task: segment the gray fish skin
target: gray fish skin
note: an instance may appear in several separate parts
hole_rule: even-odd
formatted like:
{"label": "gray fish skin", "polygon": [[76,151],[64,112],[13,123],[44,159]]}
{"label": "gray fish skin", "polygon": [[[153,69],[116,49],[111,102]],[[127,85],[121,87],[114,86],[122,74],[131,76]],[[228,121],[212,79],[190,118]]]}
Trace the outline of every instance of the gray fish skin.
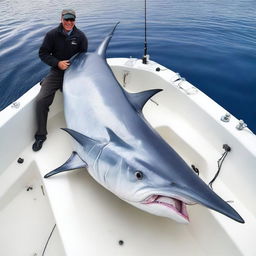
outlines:
{"label": "gray fish skin", "polygon": [[123,200],[136,207],[153,214],[170,218],[182,223],[188,223],[189,219],[186,209],[186,203],[195,202],[221,213],[241,223],[245,223],[239,214],[204,183],[191,169],[176,152],[172,149],[148,123],[142,115],[142,108],[149,97],[160,91],[158,90],[134,94],[130,94],[124,91],[119,84],[106,61],[105,55],[108,44],[115,29],[105,38],[97,50],[92,53],[80,53],[72,61],[70,68],[65,72],[63,89],[64,97],[64,109],[67,126],[66,130],[74,139],[74,151],[68,162],[44,176],[47,178],[57,173],[77,168],[86,167],[93,178],[99,183]]}

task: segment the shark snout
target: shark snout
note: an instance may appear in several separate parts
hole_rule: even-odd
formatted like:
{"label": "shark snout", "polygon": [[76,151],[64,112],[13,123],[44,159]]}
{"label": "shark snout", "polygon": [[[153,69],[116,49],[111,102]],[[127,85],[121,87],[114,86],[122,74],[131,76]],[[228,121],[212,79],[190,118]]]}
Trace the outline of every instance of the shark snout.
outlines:
{"label": "shark snout", "polygon": [[235,209],[233,208],[225,201],[219,196],[209,187],[201,180],[197,183],[197,185],[192,187],[186,186],[180,186],[176,184],[172,184],[172,191],[174,188],[175,194],[177,194],[180,198],[184,198],[186,202],[186,200],[195,202],[207,207],[208,208],[216,211],[238,222],[243,223],[245,223],[244,222],[243,218],[239,215]]}

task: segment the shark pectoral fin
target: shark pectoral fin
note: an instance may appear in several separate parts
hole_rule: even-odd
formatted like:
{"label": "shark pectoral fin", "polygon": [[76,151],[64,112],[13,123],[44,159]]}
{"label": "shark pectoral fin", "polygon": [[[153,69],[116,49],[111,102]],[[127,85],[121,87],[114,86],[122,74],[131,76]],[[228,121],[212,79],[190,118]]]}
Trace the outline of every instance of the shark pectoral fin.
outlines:
{"label": "shark pectoral fin", "polygon": [[163,90],[161,89],[151,89],[153,90],[149,90],[137,93],[129,93],[125,91],[125,93],[130,102],[136,110],[136,111],[141,112],[143,107],[149,99],[157,93]]}
{"label": "shark pectoral fin", "polygon": [[86,151],[90,151],[90,149],[94,147],[96,145],[102,144],[102,142],[91,138],[84,135],[71,129],[65,128],[61,128],[71,135],[80,145],[84,147]]}
{"label": "shark pectoral fin", "polygon": [[82,167],[87,167],[87,164],[80,158],[76,152],[72,152],[72,154],[68,160],[62,165],[54,170],[48,173],[43,177],[46,178],[47,178],[58,173],[75,169],[84,168]]}

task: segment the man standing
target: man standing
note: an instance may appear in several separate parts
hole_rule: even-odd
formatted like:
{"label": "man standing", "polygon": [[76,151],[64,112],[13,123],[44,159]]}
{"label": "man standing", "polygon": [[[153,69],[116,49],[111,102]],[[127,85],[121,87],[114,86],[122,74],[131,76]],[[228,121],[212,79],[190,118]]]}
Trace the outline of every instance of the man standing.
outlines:
{"label": "man standing", "polygon": [[36,102],[37,127],[37,131],[35,135],[35,141],[32,148],[35,152],[41,149],[43,144],[46,139],[47,131],[47,119],[50,105],[52,104],[55,94],[58,89],[62,90],[64,72],[70,65],[69,59],[77,53],[87,51],[88,45],[87,39],[83,32],[76,28],[75,24],[76,14],[74,10],[68,9],[70,10],[63,10],[61,14],[61,23],[57,28],[53,29],[47,33],[39,50],[39,56],[42,61],[51,66],[51,70],[47,76],[43,81],[41,85],[41,89],[37,97]]}

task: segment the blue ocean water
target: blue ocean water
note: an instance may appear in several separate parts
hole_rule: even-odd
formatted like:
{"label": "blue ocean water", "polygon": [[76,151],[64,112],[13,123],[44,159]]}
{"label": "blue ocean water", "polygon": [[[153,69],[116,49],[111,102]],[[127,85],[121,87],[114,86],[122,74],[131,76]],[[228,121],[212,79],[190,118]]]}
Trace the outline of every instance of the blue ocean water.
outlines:
{"label": "blue ocean water", "polygon": [[[151,59],[156,61],[180,74],[238,118],[244,120],[255,133],[256,131],[256,0],[196,0],[147,0],[148,26],[148,49]],[[136,57],[140,58],[143,54],[144,38],[144,0],[117,0],[113,1],[97,0],[75,0],[71,1],[43,0],[39,1],[31,0],[0,0],[1,15],[0,32],[0,111],[17,99],[45,76],[49,67],[41,62],[38,56],[38,50],[46,32],[58,25],[60,21],[60,13],[63,8],[74,8],[77,12],[77,27],[85,32],[89,40],[89,51],[94,50],[104,36],[117,21],[121,22],[113,38],[108,51],[108,57]]]}

